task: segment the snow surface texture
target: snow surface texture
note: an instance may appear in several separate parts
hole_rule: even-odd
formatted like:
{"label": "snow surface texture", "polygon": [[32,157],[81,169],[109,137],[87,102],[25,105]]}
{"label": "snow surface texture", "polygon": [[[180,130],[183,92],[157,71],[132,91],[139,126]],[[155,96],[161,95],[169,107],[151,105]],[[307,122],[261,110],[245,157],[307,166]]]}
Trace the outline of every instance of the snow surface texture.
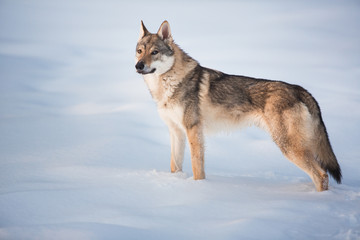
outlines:
{"label": "snow surface texture", "polygon": [[[24,1],[0,0],[0,239],[273,239],[360,239],[360,126],[360,5],[358,1],[183,1],[48,1],[44,0]],[[343,185],[338,185],[331,179],[329,191],[317,193],[309,177],[284,158],[267,133],[254,127],[228,134],[222,134],[208,137],[206,143],[206,181],[193,181],[188,150],[184,162],[184,173],[170,174],[170,149],[167,128],[160,120],[155,106],[141,77],[135,71],[134,55],[141,19],[153,33],[165,19],[169,20],[175,41],[203,65],[230,73],[285,81],[303,86],[313,94],[320,104],[333,147],[343,171]]]}

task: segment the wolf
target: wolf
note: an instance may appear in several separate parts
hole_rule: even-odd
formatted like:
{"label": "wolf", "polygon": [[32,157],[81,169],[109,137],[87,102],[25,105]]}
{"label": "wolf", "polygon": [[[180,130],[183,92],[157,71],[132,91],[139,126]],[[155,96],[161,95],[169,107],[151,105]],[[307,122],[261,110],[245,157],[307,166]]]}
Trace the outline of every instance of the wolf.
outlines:
{"label": "wolf", "polygon": [[170,133],[171,149],[170,172],[182,171],[185,144],[187,139],[190,149],[193,175],[195,180],[205,179],[204,162],[204,132],[214,130],[251,124],[258,126],[268,131],[284,156],[309,175],[318,191],[328,190],[329,178],[327,172],[340,184],[342,177],[340,166],[331,146],[318,103],[310,93],[300,86],[277,81],[242,76],[230,75],[219,71],[204,67],[186,53],[174,42],[168,21],[164,21],[156,34],[150,33],[141,20],[140,36],[136,46],[136,71],[142,75],[153,99],[155,100],[159,114],[167,125]]}

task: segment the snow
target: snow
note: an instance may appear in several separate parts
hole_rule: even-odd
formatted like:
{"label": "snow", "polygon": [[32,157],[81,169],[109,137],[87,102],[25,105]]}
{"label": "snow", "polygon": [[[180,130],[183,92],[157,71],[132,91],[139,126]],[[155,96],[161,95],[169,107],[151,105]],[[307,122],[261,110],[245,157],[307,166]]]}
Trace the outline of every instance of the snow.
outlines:
{"label": "snow", "polygon": [[[205,1],[88,1],[2,0],[0,7],[0,239],[360,239],[360,151],[359,147],[360,131],[360,6],[357,1]],[[135,47],[142,19],[150,31],[155,32],[165,18],[169,21],[175,41],[203,65],[229,73],[282,80],[304,86],[314,95],[320,104],[333,147],[343,171],[343,184],[338,185],[331,179],[329,191],[318,193],[307,175],[284,158],[267,133],[255,128],[210,136],[206,140],[206,180],[196,181],[192,179],[189,151],[186,150],[183,173],[170,174],[170,148],[167,127],[160,119],[142,77],[136,74],[134,66]]]}

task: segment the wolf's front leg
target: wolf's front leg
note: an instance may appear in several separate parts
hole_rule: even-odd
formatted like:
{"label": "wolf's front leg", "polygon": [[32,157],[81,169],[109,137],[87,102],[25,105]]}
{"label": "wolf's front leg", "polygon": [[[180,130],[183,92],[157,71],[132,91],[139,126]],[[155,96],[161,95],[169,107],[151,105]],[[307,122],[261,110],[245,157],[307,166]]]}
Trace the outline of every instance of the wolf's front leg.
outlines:
{"label": "wolf's front leg", "polygon": [[200,124],[194,126],[189,129],[187,129],[187,134],[190,147],[191,154],[192,170],[193,168],[194,179],[197,180],[204,179],[205,177],[204,164],[204,143],[203,130]]}
{"label": "wolf's front leg", "polygon": [[171,126],[173,127],[169,127],[171,143],[171,162],[170,164],[172,173],[182,171],[183,160],[184,156],[185,140],[185,133],[180,128],[176,126]]}

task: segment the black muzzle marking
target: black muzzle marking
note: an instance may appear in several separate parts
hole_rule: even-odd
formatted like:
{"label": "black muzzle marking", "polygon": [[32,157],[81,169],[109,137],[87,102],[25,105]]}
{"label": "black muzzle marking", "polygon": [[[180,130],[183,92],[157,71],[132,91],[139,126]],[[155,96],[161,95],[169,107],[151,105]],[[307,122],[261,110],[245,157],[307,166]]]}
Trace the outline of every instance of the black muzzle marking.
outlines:
{"label": "black muzzle marking", "polygon": [[152,69],[147,68],[144,63],[143,61],[139,61],[135,66],[136,69],[138,73],[145,75],[146,74],[154,73],[156,70],[156,68]]}

